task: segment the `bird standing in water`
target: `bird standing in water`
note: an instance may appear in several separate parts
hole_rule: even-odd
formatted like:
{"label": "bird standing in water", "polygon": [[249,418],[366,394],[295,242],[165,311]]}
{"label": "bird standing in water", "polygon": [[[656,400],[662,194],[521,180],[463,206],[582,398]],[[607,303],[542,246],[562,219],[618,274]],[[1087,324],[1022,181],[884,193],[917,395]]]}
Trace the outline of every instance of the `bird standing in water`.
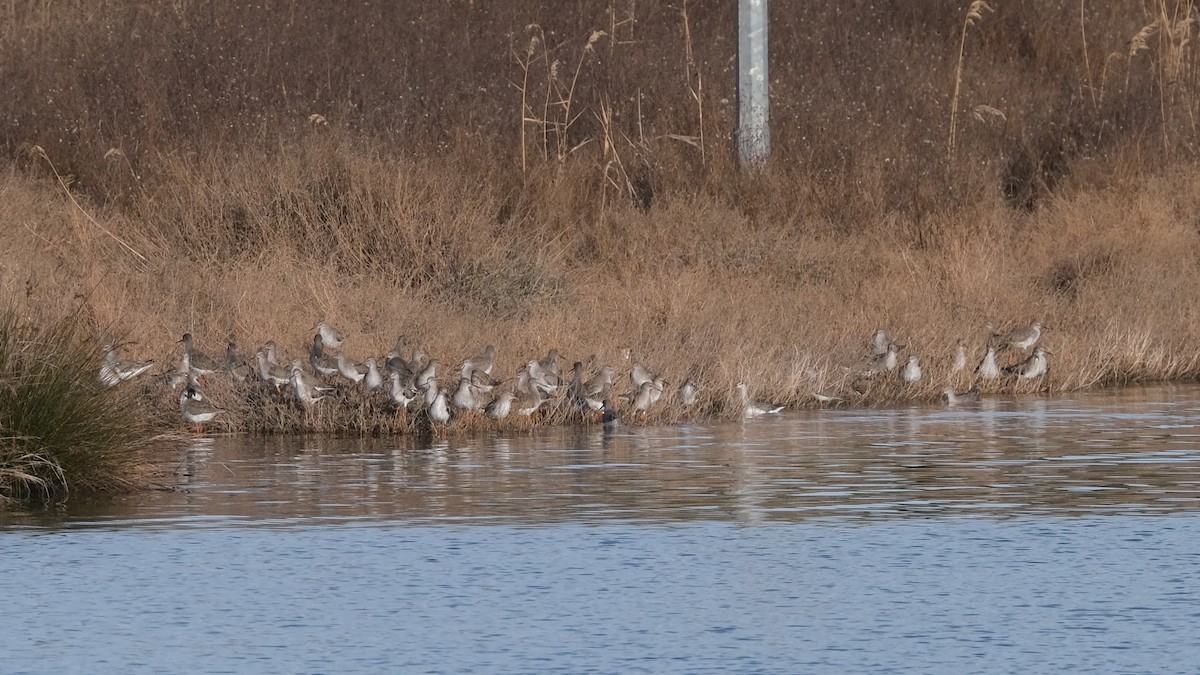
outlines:
{"label": "bird standing in water", "polygon": [[225,411],[215,408],[197,387],[189,385],[182,392],[179,399],[180,410],[183,418],[194,426],[197,433],[201,432],[204,424],[212,420]]}

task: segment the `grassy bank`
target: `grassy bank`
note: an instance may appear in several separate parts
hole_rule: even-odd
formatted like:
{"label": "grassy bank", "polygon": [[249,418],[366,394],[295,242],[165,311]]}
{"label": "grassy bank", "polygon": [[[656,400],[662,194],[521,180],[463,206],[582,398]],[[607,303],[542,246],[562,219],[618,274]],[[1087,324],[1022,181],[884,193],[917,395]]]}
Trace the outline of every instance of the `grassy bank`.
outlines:
{"label": "grassy bank", "polygon": [[95,378],[100,352],[77,320],[69,319],[35,325],[21,321],[11,310],[0,314],[0,503],[13,500],[63,500],[72,492],[107,492],[127,490],[145,483],[151,466],[144,452],[159,437],[155,429],[163,424],[143,398],[124,395],[102,387]]}
{"label": "grassy bank", "polygon": [[[39,182],[11,174],[1,180],[10,206],[29,227],[10,230],[9,292],[21,297],[31,312],[79,306],[97,326],[120,325],[139,341],[126,351],[170,365],[178,355],[177,336],[191,330],[208,353],[219,353],[229,336],[250,347],[275,339],[289,358],[305,358],[310,328],[324,317],[348,333],[346,351],[359,360],[384,354],[403,333],[445,364],[443,373],[490,342],[498,347],[497,375],[510,381],[525,362],[557,346],[567,359],[613,364],[622,378],[630,366],[625,349],[677,384],[691,372],[704,382],[703,408],[718,415],[733,411],[734,385],[744,378],[764,398],[800,406],[816,391],[835,388],[851,403],[876,404],[905,399],[933,400],[947,383],[964,388],[970,381],[947,373],[957,338],[969,343],[972,365],[982,356],[987,322],[1011,326],[1039,318],[1048,326],[1043,342],[1053,351],[1049,378],[1019,387],[1024,391],[1053,391],[1143,380],[1193,378],[1198,372],[1197,276],[1200,235],[1192,218],[1200,191],[1200,175],[1186,168],[1150,177],[1121,191],[1093,192],[1059,198],[1035,213],[1015,215],[999,206],[946,215],[938,239],[919,246],[902,235],[907,223],[896,216],[848,234],[758,223],[736,210],[687,200],[650,212],[609,207],[592,226],[557,229],[530,221],[518,238],[492,216],[505,197],[482,183],[434,196],[423,183],[456,181],[453,169],[428,166],[401,170],[347,151],[348,182],[389,195],[376,219],[356,215],[333,229],[316,217],[293,219],[318,205],[306,191],[304,162],[267,169],[267,157],[245,159],[237,181],[195,186],[194,199],[237,200],[260,231],[202,229],[207,236],[173,248],[137,232],[144,225],[115,214],[103,220],[146,258],[144,262],[85,219],[74,205]],[[851,367],[877,327],[884,327],[926,366],[924,382],[906,387],[889,378],[854,395]],[[232,414],[216,428],[268,430],[262,416],[246,413],[244,425]],[[247,393],[209,391],[218,406],[233,408]],[[294,204],[282,217],[273,204],[282,196]],[[219,208],[207,202],[185,206],[187,213]],[[165,393],[161,406],[174,407],[173,393]],[[992,391],[1009,391],[1010,383],[996,383]],[[404,218],[410,208],[426,215]]]}
{"label": "grassy bank", "polygon": [[[741,173],[728,150],[733,122],[731,9],[606,4],[581,9],[538,3],[440,5],[402,12],[385,2],[358,10],[262,5],[133,7],[123,2],[67,3],[9,10],[0,44],[0,81],[17,95],[0,103],[0,145],[10,160],[0,172],[0,288],[31,319],[82,311],[90,326],[116,326],[137,341],[131,355],[171,363],[184,330],[212,354],[231,337],[250,347],[272,339],[302,358],[312,325],[322,317],[346,331],[351,356],[381,355],[404,333],[449,367],[490,343],[498,348],[497,374],[511,381],[522,364],[556,346],[567,358],[628,369],[627,350],[675,383],[692,373],[704,384],[699,411],[720,417],[736,413],[735,384],[745,379],[760,398],[793,405],[813,404],[812,393],[832,389],[853,405],[935,399],[944,386],[966,387],[971,378],[948,373],[956,339],[967,341],[973,366],[983,354],[986,327],[1045,322],[1051,373],[1036,382],[984,384],[992,391],[1050,392],[1134,381],[1193,378],[1199,373],[1200,174],[1197,170],[1195,8],[1189,3],[994,3],[771,4],[774,161],[759,175]],[[296,409],[260,407],[256,391],[222,384],[207,391],[228,412],[214,428],[406,431],[411,421],[349,404],[306,419]],[[922,383],[857,382],[850,371],[876,328],[885,328],[926,366]],[[137,385],[165,411],[177,401],[150,382]],[[664,407],[652,419],[676,419],[681,412]]]}

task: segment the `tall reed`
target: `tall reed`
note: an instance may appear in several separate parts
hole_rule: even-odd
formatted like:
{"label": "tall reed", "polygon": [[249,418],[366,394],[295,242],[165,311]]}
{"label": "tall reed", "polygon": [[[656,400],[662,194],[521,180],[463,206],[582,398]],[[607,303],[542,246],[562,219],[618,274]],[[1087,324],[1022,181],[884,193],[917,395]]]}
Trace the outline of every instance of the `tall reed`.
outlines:
{"label": "tall reed", "polygon": [[965,52],[967,29],[983,20],[983,13],[992,9],[985,0],[974,0],[969,7],[963,22],[960,39],[951,106],[948,143],[947,148],[948,158],[952,160],[955,153],[959,97],[961,89]]}

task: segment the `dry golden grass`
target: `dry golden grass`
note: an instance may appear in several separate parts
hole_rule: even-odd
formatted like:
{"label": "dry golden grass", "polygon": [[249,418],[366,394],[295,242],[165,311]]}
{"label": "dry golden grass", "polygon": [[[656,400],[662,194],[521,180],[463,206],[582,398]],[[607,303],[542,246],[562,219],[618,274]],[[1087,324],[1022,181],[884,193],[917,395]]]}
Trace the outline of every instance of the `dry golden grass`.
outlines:
{"label": "dry golden grass", "polygon": [[[919,225],[896,213],[853,234],[810,223],[779,227],[710,201],[665,198],[650,212],[612,205],[587,226],[560,227],[531,213],[517,235],[495,218],[508,195],[485,183],[443,194],[433,186],[464,182],[456,167],[392,165],[354,149],[331,149],[316,141],[341,168],[344,186],[335,219],[321,214],[331,196],[314,190],[310,162],[261,155],[180,174],[173,198],[148,204],[136,220],[118,209],[95,209],[95,228],[53,183],[8,171],[0,183],[14,226],[3,229],[3,289],[32,317],[51,317],[81,306],[95,327],[117,326],[132,340],[131,354],[167,365],[177,360],[179,335],[190,330],[208,352],[218,354],[231,336],[249,351],[273,338],[289,358],[304,358],[315,321],[325,318],[347,333],[346,352],[357,359],[381,355],[404,333],[442,361],[444,373],[489,342],[500,351],[496,372],[510,381],[524,362],[557,346],[566,359],[614,365],[619,373],[618,394],[628,388],[629,352],[677,384],[690,373],[703,381],[702,415],[737,414],[735,383],[745,379],[762,398],[792,405],[813,405],[816,391],[838,391],[848,405],[934,400],[945,386],[970,383],[947,372],[957,337],[967,341],[975,362],[981,356],[988,321],[1004,328],[1040,318],[1048,327],[1043,343],[1052,351],[1050,377],[1015,387],[1020,392],[1053,392],[1110,383],[1195,377],[1200,370],[1195,261],[1200,258],[1200,234],[1189,214],[1199,204],[1200,174],[1185,168],[1144,179],[1122,191],[1084,191],[1055,199],[1032,215],[1010,211],[999,202],[972,205]],[[258,388],[210,385],[209,397],[231,411],[213,428],[235,430],[355,430],[366,433],[416,432],[418,421],[347,389],[312,416]],[[912,387],[893,380],[858,382],[849,370],[880,326],[922,359],[926,378]],[[144,263],[106,233],[110,229],[147,257]],[[938,232],[917,246],[911,233],[917,226]],[[648,421],[678,419],[681,412],[664,407]],[[159,393],[164,410],[175,407],[175,392]],[[1014,390],[1006,380],[984,391]]]}
{"label": "dry golden grass", "polygon": [[[402,17],[382,4],[369,31],[389,31],[388,40],[454,45],[459,58],[446,60],[444,50],[417,50],[381,68],[370,35],[332,44],[311,39],[354,18],[325,6],[280,23],[270,11],[240,7],[241,36],[226,36],[227,7],[200,12],[181,6],[187,29],[166,9],[126,14],[117,1],[53,15],[9,7],[0,51],[5,86],[19,94],[0,103],[11,124],[0,139],[13,158],[0,172],[0,289],[35,321],[83,309],[97,334],[114,327],[133,340],[132,356],[172,363],[184,330],[215,353],[233,336],[247,351],[273,338],[293,357],[303,357],[314,322],[323,318],[347,331],[350,356],[381,355],[404,333],[450,367],[490,342],[499,348],[498,374],[510,380],[525,361],[557,346],[566,359],[613,364],[624,392],[630,352],[677,384],[689,373],[703,381],[701,415],[736,415],[736,382],[746,380],[760,399],[814,406],[814,391],[838,391],[848,405],[934,400],[945,386],[970,384],[947,373],[956,338],[967,340],[974,366],[982,354],[986,327],[1045,322],[1051,375],[1018,391],[1052,392],[1113,383],[1197,376],[1200,360],[1196,273],[1200,192],[1192,103],[1198,95],[1190,4],[1161,1],[1153,7],[995,4],[948,9],[940,3],[899,3],[891,8],[772,5],[774,162],[759,176],[741,174],[727,148],[733,123],[730,8],[601,6],[546,12],[533,3],[430,7]],[[216,429],[414,431],[416,422],[349,394],[346,404],[308,417],[254,389],[211,384],[212,400],[230,411]],[[874,330],[882,327],[922,360],[927,377],[918,386],[856,381],[847,367],[860,359]],[[62,64],[83,58],[104,63],[105,86],[96,87]],[[148,36],[142,50],[112,49],[135,34]],[[647,421],[680,419],[683,412],[665,407]]]}

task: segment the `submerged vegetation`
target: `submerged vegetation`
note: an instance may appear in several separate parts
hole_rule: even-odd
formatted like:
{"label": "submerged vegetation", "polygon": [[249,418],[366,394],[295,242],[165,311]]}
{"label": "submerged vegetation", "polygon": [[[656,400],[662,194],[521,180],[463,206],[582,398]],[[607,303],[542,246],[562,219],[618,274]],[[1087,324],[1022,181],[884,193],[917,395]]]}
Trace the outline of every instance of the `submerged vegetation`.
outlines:
{"label": "submerged vegetation", "polygon": [[100,350],[75,317],[36,325],[21,321],[11,309],[0,314],[0,501],[27,499],[60,500],[73,491],[120,491],[141,484],[148,463],[143,451],[159,438],[156,429],[162,423],[140,398],[123,395],[100,385],[97,376]]}
{"label": "submerged vegetation", "polygon": [[[136,337],[132,356],[171,364],[185,330],[211,350],[229,339],[303,355],[318,319],[343,327],[351,356],[381,355],[403,333],[448,364],[493,343],[501,379],[553,346],[566,358],[628,369],[630,352],[677,384],[690,375],[703,383],[697,410],[719,418],[737,413],[741,381],[755,398],[796,407],[833,390],[842,403],[868,405],[937,398],[945,387],[970,387],[971,373],[951,373],[957,339],[966,342],[972,367],[982,358],[989,331],[1043,321],[1050,373],[1033,382],[983,382],[984,392],[1041,392],[1200,375],[1200,170],[1200,65],[1193,37],[1200,15],[1187,0],[1138,3],[892,0],[870,3],[771,3],[772,160],[761,173],[743,173],[732,154],[735,3],[433,3],[429,4],[151,3],[66,1],[0,8],[0,135],[0,289],[35,325],[69,313]],[[260,386],[221,383],[204,389],[219,409],[215,430],[406,432],[419,423],[344,386],[331,396],[338,404],[307,413]],[[909,385],[890,377],[859,383],[852,368],[877,328],[884,328],[922,362],[923,378]],[[120,389],[178,420],[178,393],[149,378]],[[673,420],[683,413],[666,406],[650,420]]]}

